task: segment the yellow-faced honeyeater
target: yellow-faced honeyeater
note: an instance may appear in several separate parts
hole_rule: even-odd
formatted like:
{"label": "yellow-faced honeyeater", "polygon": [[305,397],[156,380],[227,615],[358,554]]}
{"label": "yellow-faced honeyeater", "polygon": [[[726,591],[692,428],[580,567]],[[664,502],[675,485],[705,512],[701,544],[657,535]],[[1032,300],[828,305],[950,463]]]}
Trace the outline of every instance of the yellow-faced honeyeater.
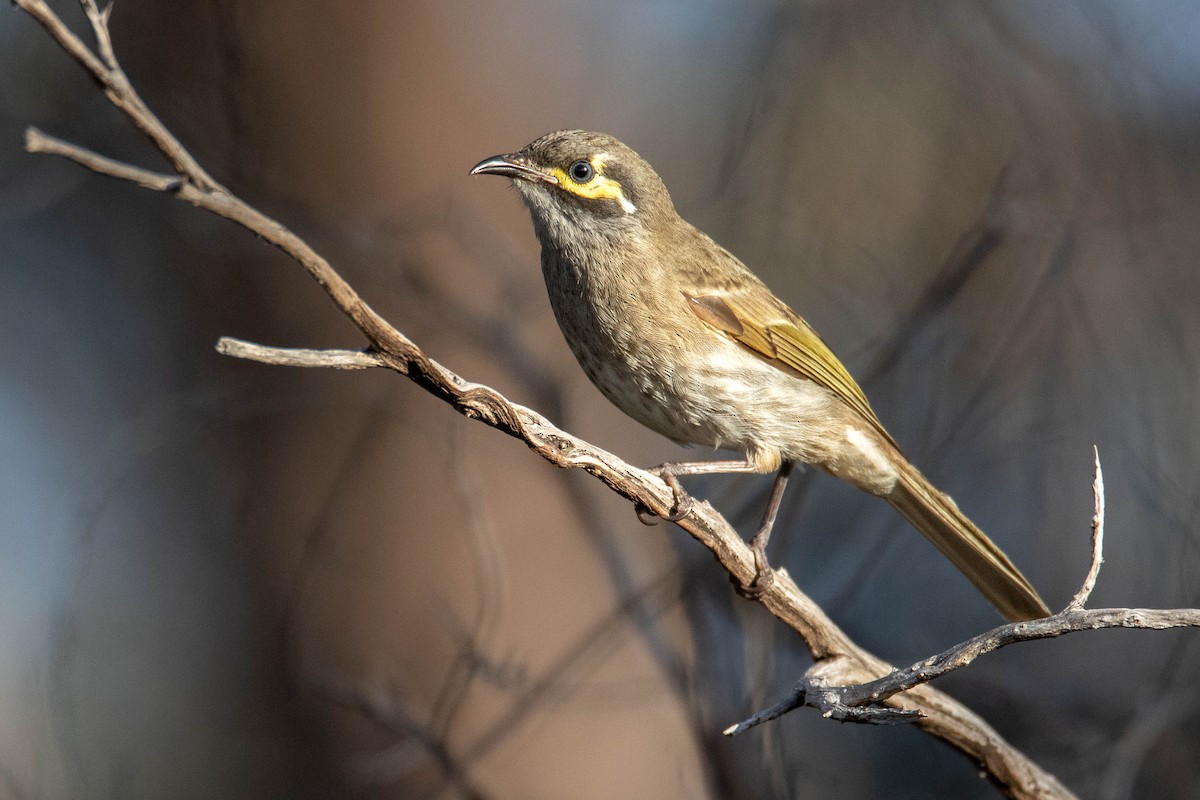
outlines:
{"label": "yellow-faced honeyeater", "polygon": [[687,512],[688,499],[675,476],[719,472],[778,472],[762,525],[752,542],[759,576],[749,589],[763,591],[771,578],[764,551],[788,475],[794,462],[812,464],[890,503],[939,549],[1003,615],[1014,621],[1048,616],[1048,608],[1006,555],[908,461],[871,409],[860,387],[813,329],[734,256],[679,216],[661,179],[639,155],[610,135],[564,130],[543,136],[515,153],[487,158],[470,172],[509,176],[529,211],[542,249],[542,269],[553,310],[568,344],[589,378],[616,406],[642,424],[678,442],[741,451],[743,460],[665,464],[657,470],[675,490],[676,516]]}

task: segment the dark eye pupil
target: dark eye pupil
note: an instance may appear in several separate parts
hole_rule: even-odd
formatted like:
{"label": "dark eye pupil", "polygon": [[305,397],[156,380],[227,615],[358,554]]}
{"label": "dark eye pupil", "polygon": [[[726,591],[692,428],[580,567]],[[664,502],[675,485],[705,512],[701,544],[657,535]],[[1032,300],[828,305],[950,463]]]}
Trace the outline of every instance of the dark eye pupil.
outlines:
{"label": "dark eye pupil", "polygon": [[591,179],[594,173],[593,167],[586,161],[578,161],[571,166],[570,171],[572,178],[579,182],[585,182]]}

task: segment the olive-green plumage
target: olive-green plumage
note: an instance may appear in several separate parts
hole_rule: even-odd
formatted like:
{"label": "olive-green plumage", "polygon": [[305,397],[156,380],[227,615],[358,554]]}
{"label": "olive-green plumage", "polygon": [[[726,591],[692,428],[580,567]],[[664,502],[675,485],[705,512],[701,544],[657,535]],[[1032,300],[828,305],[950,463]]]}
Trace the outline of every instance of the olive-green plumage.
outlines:
{"label": "olive-green plumage", "polygon": [[[1050,613],[1033,588],[999,549],[907,461],[871,409],[860,387],[811,327],[776,296],[733,255],[678,216],[661,178],[632,150],[609,135],[579,131],[560,131],[541,137],[518,152],[484,160],[471,171],[509,176],[532,216],[542,251],[542,269],[554,312],[568,344],[589,377],[610,400],[634,419],[678,442],[741,451],[747,460],[722,466],[686,465],[663,473],[735,471],[771,472],[795,462],[814,464],[864,490],[886,499],[949,558],[1006,617],[1015,620],[1033,619]],[[773,506],[756,541],[760,555],[775,514]],[[789,470],[783,469],[773,505]]]}

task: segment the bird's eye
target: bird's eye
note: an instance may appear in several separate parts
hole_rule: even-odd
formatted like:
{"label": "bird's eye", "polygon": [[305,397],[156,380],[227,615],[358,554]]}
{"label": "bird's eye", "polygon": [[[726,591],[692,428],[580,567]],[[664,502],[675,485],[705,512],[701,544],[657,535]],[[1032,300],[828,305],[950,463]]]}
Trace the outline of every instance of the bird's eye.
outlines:
{"label": "bird's eye", "polygon": [[570,175],[576,182],[581,184],[586,183],[594,177],[595,171],[593,167],[588,161],[581,160],[572,164],[569,170]]}

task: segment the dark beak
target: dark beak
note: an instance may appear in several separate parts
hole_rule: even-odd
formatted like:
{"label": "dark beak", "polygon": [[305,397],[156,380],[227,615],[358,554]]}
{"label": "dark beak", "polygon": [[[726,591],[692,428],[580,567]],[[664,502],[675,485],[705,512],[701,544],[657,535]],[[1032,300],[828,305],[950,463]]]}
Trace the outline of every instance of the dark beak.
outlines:
{"label": "dark beak", "polygon": [[470,171],[470,175],[485,174],[495,174],[519,180],[557,184],[558,180],[554,177],[536,168],[520,153],[495,156],[485,159],[473,167]]}

